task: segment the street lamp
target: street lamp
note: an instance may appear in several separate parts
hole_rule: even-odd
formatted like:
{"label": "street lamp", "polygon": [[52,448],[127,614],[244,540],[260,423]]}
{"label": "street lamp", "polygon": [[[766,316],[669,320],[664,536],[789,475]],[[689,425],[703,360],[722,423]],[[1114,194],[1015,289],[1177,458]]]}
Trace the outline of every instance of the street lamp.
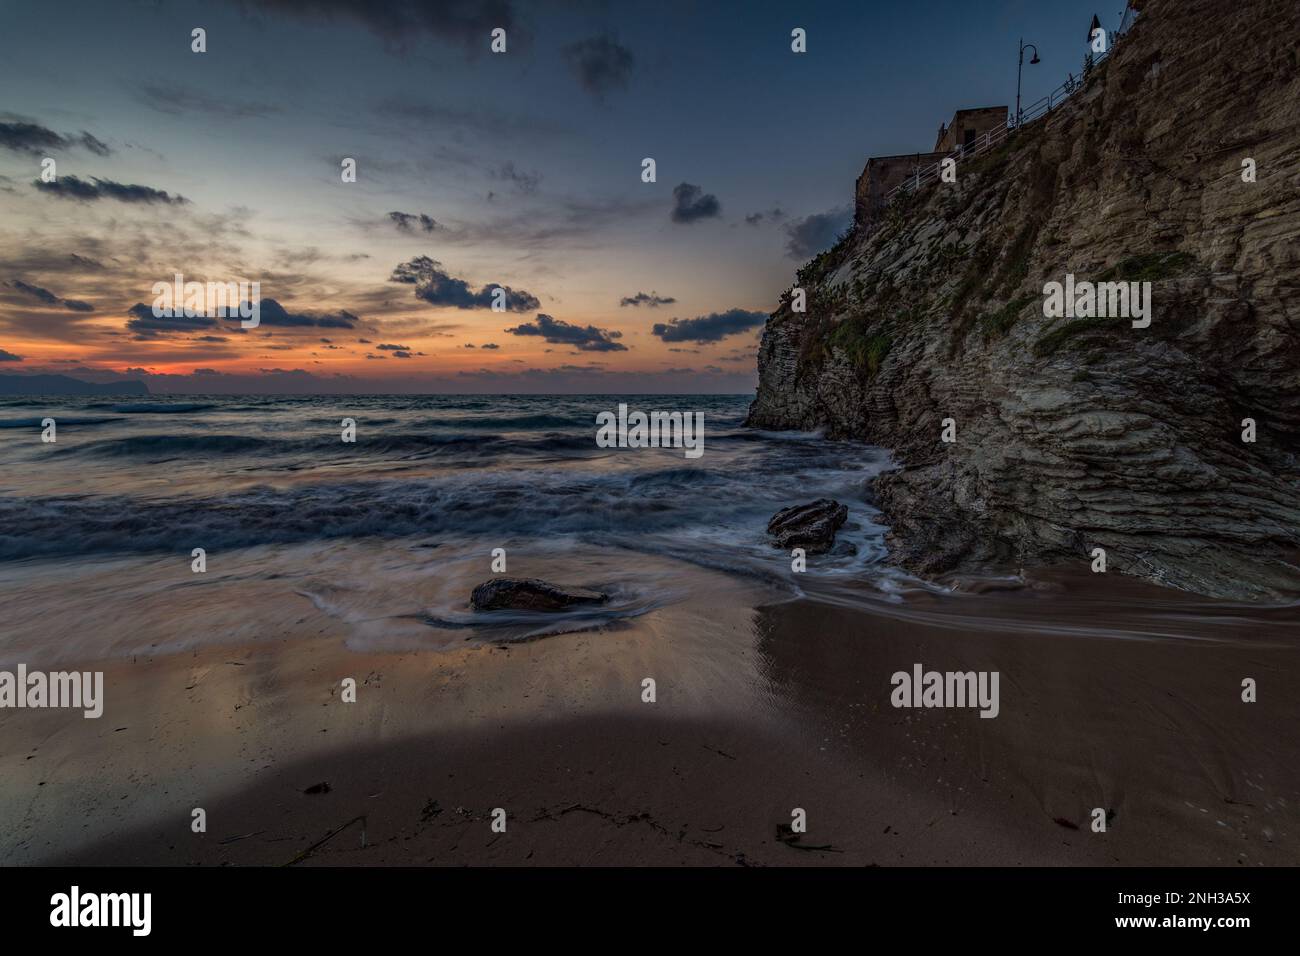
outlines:
{"label": "street lamp", "polygon": [[1025,44],[1022,37],[1020,41],[1017,86],[1016,111],[1016,126],[1019,127],[1021,120],[1021,78],[1024,62],[1024,50],[1029,47],[1033,52],[1030,62],[1031,65],[1039,64],[1040,60],[1035,44]]}

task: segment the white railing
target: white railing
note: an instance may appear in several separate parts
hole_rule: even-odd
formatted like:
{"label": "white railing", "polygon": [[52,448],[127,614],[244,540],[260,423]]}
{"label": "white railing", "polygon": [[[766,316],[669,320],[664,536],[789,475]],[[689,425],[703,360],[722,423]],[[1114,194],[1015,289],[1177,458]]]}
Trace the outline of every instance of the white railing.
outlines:
{"label": "white railing", "polygon": [[[970,145],[959,145],[945,158],[957,161],[973,158],[997,146],[1011,133],[1026,123],[1048,114],[1072,94],[1082,87],[1090,72],[1109,56],[1116,42],[1124,35],[1131,23],[1131,11],[1126,11],[1120,30],[1110,37],[1111,42],[1102,53],[1089,56],[1085,61],[1083,77],[1075,78],[1072,73],[1063,84],[1031,105],[1020,110],[1019,117],[1008,117],[1007,121],[981,135]],[[912,176],[885,194],[877,209],[883,209],[899,196],[917,191],[940,177],[945,159],[924,168],[918,166]]]}

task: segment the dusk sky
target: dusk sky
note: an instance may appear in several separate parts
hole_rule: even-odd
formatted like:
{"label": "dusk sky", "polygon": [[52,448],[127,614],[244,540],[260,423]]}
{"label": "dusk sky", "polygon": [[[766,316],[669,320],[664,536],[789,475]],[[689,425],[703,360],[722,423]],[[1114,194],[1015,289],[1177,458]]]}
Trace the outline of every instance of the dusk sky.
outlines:
{"label": "dusk sky", "polygon": [[[831,244],[850,222],[854,182],[868,156],[931,150],[939,124],[959,108],[1015,103],[1017,38],[1036,42],[1043,63],[1025,69],[1026,103],[1079,72],[1091,14],[1113,28],[1123,3],[1103,0],[674,3],[364,0],[101,3],[0,1],[0,372],[57,372],[100,381],[139,377],[156,392],[750,392],[761,325],[803,262]],[[181,272],[189,280],[261,282],[262,326],[243,332],[236,318],[160,321],[148,313],[153,285]],[[510,289],[510,312],[490,310],[494,286]],[[807,30],[807,54],[789,49],[794,27]],[[488,50],[495,27],[506,29],[507,53]],[[644,157],[657,161],[657,183],[640,181]],[[191,52],[193,28],[206,29],[207,53]],[[342,158],[356,158],[357,182],[342,182]],[[57,161],[57,180],[39,183],[45,157]]]}

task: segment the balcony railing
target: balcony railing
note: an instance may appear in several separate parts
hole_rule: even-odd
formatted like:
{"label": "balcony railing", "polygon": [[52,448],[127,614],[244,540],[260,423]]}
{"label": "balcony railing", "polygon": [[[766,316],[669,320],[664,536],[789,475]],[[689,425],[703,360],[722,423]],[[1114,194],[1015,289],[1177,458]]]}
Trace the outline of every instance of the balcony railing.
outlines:
{"label": "balcony railing", "polygon": [[[1091,55],[1085,60],[1083,76],[1076,78],[1071,74],[1066,81],[1048,94],[1021,110],[1018,117],[1012,116],[1004,123],[978,136],[971,144],[958,146],[945,158],[960,161],[976,157],[998,146],[1008,135],[1027,123],[1049,114],[1083,86],[1092,70],[1108,58],[1117,42],[1131,26],[1131,11],[1126,11],[1120,30],[1111,36],[1107,49],[1099,54]],[[896,197],[914,192],[939,179],[945,159],[931,165],[917,168],[912,176],[885,194],[879,208],[886,208]]]}

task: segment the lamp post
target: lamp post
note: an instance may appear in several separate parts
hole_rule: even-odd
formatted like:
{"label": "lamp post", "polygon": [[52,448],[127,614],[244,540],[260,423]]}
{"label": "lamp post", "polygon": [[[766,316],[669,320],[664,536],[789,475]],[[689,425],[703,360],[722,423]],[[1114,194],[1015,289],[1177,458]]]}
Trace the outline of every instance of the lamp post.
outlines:
{"label": "lamp post", "polygon": [[1023,52],[1027,48],[1033,49],[1033,53],[1030,62],[1031,65],[1039,64],[1040,60],[1036,46],[1032,44],[1027,44],[1020,38],[1017,84],[1016,113],[1016,126],[1019,127],[1021,119],[1021,75],[1023,70],[1024,60]]}

